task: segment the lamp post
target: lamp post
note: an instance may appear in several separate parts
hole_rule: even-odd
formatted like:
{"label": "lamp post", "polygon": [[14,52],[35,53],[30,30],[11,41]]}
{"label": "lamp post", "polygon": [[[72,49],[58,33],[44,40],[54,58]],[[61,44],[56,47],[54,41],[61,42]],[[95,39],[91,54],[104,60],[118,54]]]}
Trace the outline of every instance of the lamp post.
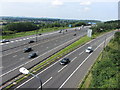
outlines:
{"label": "lamp post", "polygon": [[28,72],[30,71],[26,69],[27,68],[22,67],[18,70],[22,73],[25,74],[31,74],[32,76],[37,78],[40,82],[41,86],[41,90],[42,90],[42,82],[40,78],[32,73]]}
{"label": "lamp post", "polygon": [[36,30],[36,41],[37,43],[37,38],[38,30]]}

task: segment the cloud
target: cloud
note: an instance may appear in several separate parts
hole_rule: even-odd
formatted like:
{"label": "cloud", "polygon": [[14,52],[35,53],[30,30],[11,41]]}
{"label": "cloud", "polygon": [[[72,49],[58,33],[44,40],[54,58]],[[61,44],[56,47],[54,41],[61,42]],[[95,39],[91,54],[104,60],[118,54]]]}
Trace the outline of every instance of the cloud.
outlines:
{"label": "cloud", "polygon": [[79,5],[91,5],[93,3],[89,1],[84,1],[79,3],[81,4]]}
{"label": "cloud", "polygon": [[53,2],[52,0],[52,5],[58,6],[63,5],[63,4],[64,3],[59,0],[54,0]]}

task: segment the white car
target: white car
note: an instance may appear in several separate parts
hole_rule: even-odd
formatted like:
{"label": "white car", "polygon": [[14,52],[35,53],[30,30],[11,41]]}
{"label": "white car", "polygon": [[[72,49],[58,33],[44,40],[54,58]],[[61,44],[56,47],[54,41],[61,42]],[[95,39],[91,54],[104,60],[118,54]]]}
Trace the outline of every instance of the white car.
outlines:
{"label": "white car", "polygon": [[4,43],[9,42],[11,41],[5,39],[1,40],[0,39],[0,43]]}
{"label": "white car", "polygon": [[85,52],[88,53],[89,53],[93,52],[92,47],[88,47]]}

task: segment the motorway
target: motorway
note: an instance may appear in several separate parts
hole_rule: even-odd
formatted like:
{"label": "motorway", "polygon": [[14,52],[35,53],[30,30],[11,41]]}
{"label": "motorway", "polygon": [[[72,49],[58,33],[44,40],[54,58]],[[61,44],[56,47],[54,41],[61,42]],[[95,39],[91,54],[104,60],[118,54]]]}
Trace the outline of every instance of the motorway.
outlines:
{"label": "motorway", "polygon": [[[62,58],[54,63],[48,67],[41,71],[37,74],[36,75],[41,78],[41,79],[43,83],[43,88],[56,88],[56,90],[61,90],[61,88],[76,88],[88,71],[91,66],[102,50],[105,44],[107,44],[112,37],[113,37],[114,33],[115,32],[110,32],[91,41],[83,45],[67,55],[63,57],[64,58],[66,57],[70,59],[71,61],[70,63],[64,66],[60,65],[59,62]],[[21,82],[14,87],[15,89],[16,90],[19,88],[41,88],[39,81],[34,77],[31,77],[31,78],[25,81]],[[92,46],[94,51],[90,54],[86,53],[85,50],[88,46]]]}
{"label": "motorway", "polygon": [[[37,35],[37,42],[36,41],[36,35],[27,36],[25,37],[21,37],[13,39],[10,39],[10,42],[2,43],[0,43],[0,44],[2,47],[1,51],[2,49],[1,53],[2,52],[3,55],[9,53],[9,52],[24,48],[25,47],[29,45],[28,42],[31,40],[33,40],[37,43],[43,42],[43,41],[54,38],[61,36],[61,34],[62,34],[64,33],[59,33],[59,31],[54,31],[56,32],[46,33],[41,35]],[[67,29],[63,30],[63,32],[67,33],[65,34],[70,33],[74,30],[76,29],[74,28],[70,28],[72,29]],[[31,45],[36,44],[34,43],[29,44]],[[65,30],[68,30],[68,32],[65,32]]]}
{"label": "motorway", "polygon": [[[89,28],[87,27],[80,30],[81,31],[76,31],[72,30],[67,32],[63,34],[58,33],[57,36],[56,36],[52,34],[55,37],[48,38],[47,40],[36,42],[38,43],[22,46],[20,46],[21,49],[16,50],[16,48],[14,49],[8,50],[8,52],[3,54],[2,57],[2,75],[0,75],[0,77],[2,77],[4,83],[7,79],[8,80],[16,75],[15,73],[12,74],[8,74],[14,71],[20,67],[25,65],[23,64],[27,64],[29,65],[28,66],[28,68],[32,67],[34,65],[35,62],[35,64],[41,60],[42,60],[47,57],[51,55],[51,52],[49,55],[48,53],[52,51],[54,53],[60,49],[64,48],[65,47],[64,44],[66,45],[69,44],[74,41],[78,39],[86,34],[86,30]],[[30,60],[29,58],[28,60],[28,55],[32,52],[37,52],[37,53],[39,56],[35,58]],[[33,48],[33,51],[32,51],[28,53],[23,53],[23,47],[27,47],[29,46]],[[73,36],[73,34],[74,34],[77,33],[77,36]],[[30,62],[33,64],[29,64],[27,63],[31,63]],[[18,73],[18,69],[16,72]],[[47,54],[46,55],[46,56],[43,55]],[[58,47],[60,48],[57,48]],[[43,58],[40,58],[41,57]],[[33,62],[34,60],[34,63]]]}

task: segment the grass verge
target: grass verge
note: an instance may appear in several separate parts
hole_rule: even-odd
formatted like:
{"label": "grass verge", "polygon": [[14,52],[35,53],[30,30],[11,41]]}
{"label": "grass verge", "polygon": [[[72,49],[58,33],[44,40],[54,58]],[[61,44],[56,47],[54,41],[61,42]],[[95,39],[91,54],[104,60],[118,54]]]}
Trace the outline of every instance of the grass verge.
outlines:
{"label": "grass verge", "polygon": [[120,54],[119,56],[120,52],[119,45],[120,39],[120,35],[119,37],[120,33],[115,39],[115,35],[114,38],[111,40],[110,40],[109,44],[105,47],[103,51],[96,60],[96,61],[89,72],[84,79],[81,84],[79,90],[83,88],[120,88],[120,83],[119,85],[120,79],[119,81],[120,75],[120,70],[119,72],[120,68],[119,66],[120,64],[120,60],[119,62]]}

